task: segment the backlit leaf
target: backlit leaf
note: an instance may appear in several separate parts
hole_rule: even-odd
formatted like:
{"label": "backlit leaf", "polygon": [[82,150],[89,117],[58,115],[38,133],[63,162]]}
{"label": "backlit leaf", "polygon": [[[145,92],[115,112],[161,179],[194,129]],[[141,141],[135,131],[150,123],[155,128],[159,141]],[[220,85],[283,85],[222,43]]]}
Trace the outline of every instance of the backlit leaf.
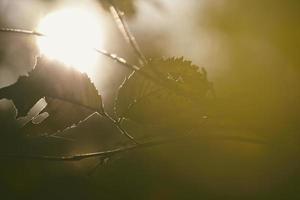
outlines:
{"label": "backlit leaf", "polygon": [[211,84],[207,79],[205,71],[200,71],[199,67],[192,65],[192,63],[181,58],[171,58],[167,59],[160,59],[150,60],[148,64],[140,70],[143,74],[147,74],[154,78],[158,82],[146,78],[140,73],[134,73],[128,78],[124,82],[120,88],[116,102],[115,109],[118,117],[128,119],[144,125],[148,127],[150,126],[158,130],[162,130],[174,132],[182,132],[191,129],[201,120],[205,114],[205,104]]}
{"label": "backlit leaf", "polygon": [[103,112],[101,96],[99,95],[97,90],[87,75],[73,69],[55,61],[52,61],[42,57],[39,57],[37,61],[35,68],[30,72],[28,76],[21,76],[16,83],[7,87],[0,89],[0,99],[4,98],[11,99],[14,103],[18,112],[17,117],[25,116],[28,112],[40,99],[45,97],[48,104],[42,111],[46,112],[51,116],[38,125],[40,130],[47,131],[52,131],[67,127],[77,122],[81,119],[83,119],[94,112]]}

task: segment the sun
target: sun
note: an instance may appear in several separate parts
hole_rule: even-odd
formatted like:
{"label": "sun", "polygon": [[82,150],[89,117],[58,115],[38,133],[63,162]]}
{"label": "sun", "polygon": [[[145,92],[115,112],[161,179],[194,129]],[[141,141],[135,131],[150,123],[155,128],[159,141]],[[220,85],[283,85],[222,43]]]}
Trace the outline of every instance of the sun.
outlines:
{"label": "sun", "polygon": [[101,29],[101,17],[91,9],[80,7],[73,7],[59,10],[49,14],[42,18],[36,30],[46,35],[45,37],[39,37],[37,40],[37,44],[40,50],[40,53],[52,59],[58,60],[77,69],[82,72],[92,73],[93,69],[97,62],[98,56],[94,49],[95,48],[100,48],[103,42],[103,37]]}

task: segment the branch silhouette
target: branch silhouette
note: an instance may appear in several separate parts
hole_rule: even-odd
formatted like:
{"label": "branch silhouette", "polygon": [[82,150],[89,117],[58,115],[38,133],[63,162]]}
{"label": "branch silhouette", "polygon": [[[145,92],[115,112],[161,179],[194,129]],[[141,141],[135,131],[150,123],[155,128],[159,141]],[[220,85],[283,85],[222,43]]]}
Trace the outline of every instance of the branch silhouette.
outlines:
{"label": "branch silhouette", "polygon": [[197,136],[186,135],[184,136],[176,137],[171,139],[167,139],[158,141],[153,141],[141,143],[124,147],[117,148],[109,150],[88,153],[69,155],[53,156],[49,155],[32,155],[10,154],[0,154],[0,158],[5,159],[31,159],[35,160],[56,161],[78,161],[90,158],[96,157],[105,158],[109,158],[117,154],[125,153],[125,152],[157,146],[170,143],[171,144],[180,142],[184,142],[195,141],[195,139],[210,140],[222,140],[227,141],[225,140],[247,143],[266,145],[270,144],[266,140],[255,138],[251,138],[236,136],[209,135]]}
{"label": "branch silhouette", "polygon": [[[180,95],[182,95],[188,97],[188,94],[187,94],[179,88],[174,88],[174,84],[172,84],[169,82],[158,77],[156,77],[152,76],[147,73],[143,72],[140,67],[137,66],[129,63],[123,58],[116,55],[105,50],[94,48],[95,51],[108,58],[114,61],[115,61],[123,66],[140,74],[146,78],[154,82],[159,85],[167,88]],[[21,29],[5,28],[0,28],[0,32],[5,32],[21,34],[48,37],[45,34],[34,31]]]}

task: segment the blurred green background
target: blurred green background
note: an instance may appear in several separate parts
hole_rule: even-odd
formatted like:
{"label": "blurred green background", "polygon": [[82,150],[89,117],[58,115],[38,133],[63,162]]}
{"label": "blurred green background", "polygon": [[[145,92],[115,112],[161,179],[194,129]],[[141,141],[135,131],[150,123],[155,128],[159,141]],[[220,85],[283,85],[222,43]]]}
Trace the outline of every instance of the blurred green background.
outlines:
{"label": "blurred green background", "polygon": [[[0,199],[7,199],[178,199],[300,199],[300,164],[299,160],[300,122],[300,60],[299,56],[300,38],[300,2],[296,0],[281,1],[277,0],[185,0],[132,0],[117,2],[128,16],[128,23],[146,57],[175,56],[182,56],[207,69],[209,78],[214,84],[218,102],[209,122],[202,131],[213,133],[262,138],[267,142],[262,145],[254,142],[219,140],[205,140],[179,144],[171,144],[123,154],[97,169],[92,175],[88,175],[98,159],[70,163],[24,160],[0,159]],[[34,66],[34,57],[38,52],[34,38],[29,36],[22,37],[12,34],[0,33],[0,87],[14,83],[20,75],[26,74]],[[40,19],[63,3],[67,3],[72,1],[28,0],[0,0],[0,27],[34,29]],[[106,107],[110,109],[117,88],[129,71],[103,57],[92,78],[103,97]],[[132,63],[137,63],[137,59],[116,28],[111,17],[101,4],[97,4],[103,15],[105,38],[104,49],[122,56]],[[8,130],[15,114],[10,101],[0,100],[1,151],[6,152],[24,148],[18,138],[23,136],[11,134]],[[55,154],[64,149],[60,143],[54,143],[45,151]],[[31,151],[38,153],[44,148],[42,143],[31,146]],[[73,152],[80,152],[94,149],[73,145]],[[96,149],[101,149],[105,140]]]}

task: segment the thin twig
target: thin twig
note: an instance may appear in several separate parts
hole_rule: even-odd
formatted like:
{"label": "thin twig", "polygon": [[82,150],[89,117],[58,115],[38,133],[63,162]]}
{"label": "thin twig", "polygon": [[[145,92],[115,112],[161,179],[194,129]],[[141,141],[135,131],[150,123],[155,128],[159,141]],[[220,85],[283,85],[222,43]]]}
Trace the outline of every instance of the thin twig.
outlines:
{"label": "thin twig", "polygon": [[[149,79],[154,80],[152,81],[157,81],[155,78],[141,71],[139,67],[135,65],[128,63],[124,58],[120,57],[115,54],[110,53],[105,50],[98,49],[94,48],[95,51],[101,54],[106,57],[111,59],[121,64],[121,65],[134,71],[138,71],[138,73]],[[45,34],[34,31],[21,29],[5,28],[0,28],[0,32],[7,32],[19,34],[23,34],[30,35],[47,37],[47,35]]]}
{"label": "thin twig", "polygon": [[79,154],[66,156],[55,156],[35,155],[21,155],[13,154],[1,155],[0,157],[5,158],[14,158],[33,159],[39,160],[58,161],[77,161],[93,157],[109,157],[117,153],[124,152],[137,147],[137,145],[133,145],[135,146],[131,146],[124,148],[119,148],[111,150],[105,151],[96,152],[83,154]]}
{"label": "thin twig", "polygon": [[153,141],[142,143],[138,145],[133,145],[125,147],[122,147],[110,150],[88,153],[71,155],[61,156],[55,156],[35,155],[31,155],[9,154],[0,154],[0,158],[13,159],[32,159],[36,160],[55,161],[79,161],[84,159],[96,157],[105,158],[109,158],[114,155],[127,152],[133,150],[146,148],[170,143],[186,141],[190,142],[191,141],[196,141],[195,139],[199,138],[203,140],[203,139],[214,140],[226,140],[258,144],[262,145],[271,144],[261,139],[246,138],[238,136],[224,136],[216,135],[199,137],[199,136],[193,137],[189,135],[187,136],[183,136],[165,140],[157,141]]}
{"label": "thin twig", "polygon": [[131,32],[124,18],[122,13],[119,10],[115,4],[113,0],[107,0],[110,5],[110,11],[114,19],[116,24],[125,39],[130,45],[138,57],[140,61],[141,65],[143,65],[147,63],[147,60],[141,50],[135,38]]}
{"label": "thin twig", "polygon": [[[131,64],[127,63],[125,59],[117,56],[117,55],[109,53],[107,51],[94,48],[95,51],[113,60],[130,69],[135,71],[143,76],[148,79],[154,81],[155,83],[167,88],[177,93],[178,94],[185,96],[187,96],[186,92],[182,90],[179,89],[181,88],[174,88],[174,85],[173,85],[169,82],[166,81],[150,75],[141,70],[140,69],[138,66]],[[33,31],[17,29],[4,28],[0,28],[0,32],[8,32],[26,34],[38,36],[44,36],[46,37],[47,35]]]}
{"label": "thin twig", "polygon": [[[113,60],[130,69],[135,71],[141,69],[137,66],[132,64],[127,63],[125,59],[120,57],[115,54],[110,53],[104,50],[94,48],[95,51]],[[45,34],[34,31],[22,29],[4,28],[0,28],[0,32],[4,32],[20,34],[31,35],[36,36],[40,36],[47,37],[47,35]]]}
{"label": "thin twig", "polygon": [[85,159],[94,157],[107,158],[119,153],[127,152],[128,151],[139,148],[143,148],[157,145],[161,144],[159,142],[153,143],[155,142],[151,142],[140,145],[137,145],[137,144],[125,147],[122,147],[110,150],[81,154],[70,155],[62,156],[55,156],[35,155],[30,155],[10,154],[0,155],[0,158],[8,158],[27,159],[41,160],[54,161],[79,161]]}
{"label": "thin twig", "polygon": [[150,75],[141,70],[140,69],[138,66],[128,63],[126,60],[114,54],[108,53],[107,51],[98,49],[95,48],[94,50],[103,55],[117,62],[123,66],[130,69],[134,71],[134,73],[136,72],[141,75],[159,85],[166,88],[171,90],[178,94],[185,96],[187,96],[187,94],[183,91],[178,88],[174,88],[170,83],[165,80],[160,79],[156,77]]}
{"label": "thin twig", "polygon": [[109,115],[105,112],[104,111],[103,116],[106,118],[110,121],[117,127],[120,132],[133,142],[134,142],[136,146],[137,144],[138,146],[139,142],[135,140],[133,136],[132,136],[124,129],[123,128],[118,121],[114,119]]}
{"label": "thin twig", "polygon": [[29,35],[44,36],[45,36],[44,34],[39,32],[28,30],[19,29],[7,28],[0,28],[0,32],[6,32],[15,33]]}
{"label": "thin twig", "polygon": [[139,69],[141,68],[137,66],[129,63],[123,58],[120,57],[115,54],[112,54],[104,50],[97,49],[95,48],[94,50],[99,53],[117,62],[123,66],[140,74],[146,78],[158,83],[162,82],[158,79]]}
{"label": "thin twig", "polygon": [[37,137],[40,137],[36,139],[44,138],[43,137],[47,139],[50,138],[61,140],[67,141],[70,142],[75,142],[75,140],[73,139],[68,138],[56,135],[44,135],[40,136]]}
{"label": "thin twig", "polygon": [[141,69],[138,66],[128,63],[124,58],[120,57],[115,54],[110,53],[104,50],[94,48],[95,51],[111,59],[128,68],[132,70],[137,71]]}

